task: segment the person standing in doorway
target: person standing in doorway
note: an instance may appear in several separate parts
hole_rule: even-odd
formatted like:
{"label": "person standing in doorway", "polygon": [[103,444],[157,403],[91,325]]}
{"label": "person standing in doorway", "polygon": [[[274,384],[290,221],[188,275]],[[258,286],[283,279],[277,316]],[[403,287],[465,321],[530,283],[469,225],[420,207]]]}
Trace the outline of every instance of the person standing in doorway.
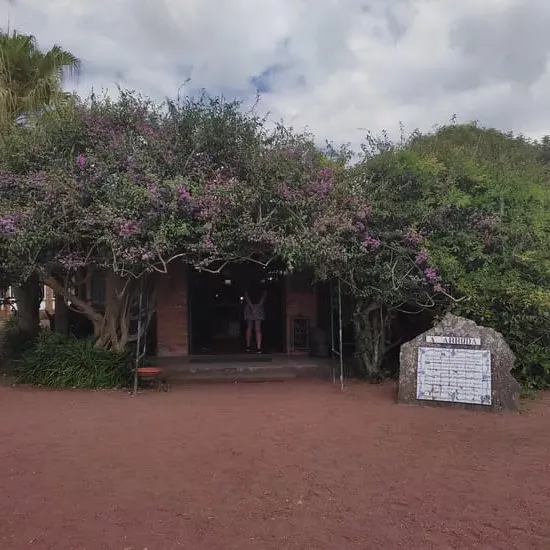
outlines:
{"label": "person standing in doorway", "polygon": [[250,353],[251,349],[252,334],[254,330],[256,342],[257,353],[262,354],[262,322],[265,321],[265,311],[264,306],[267,295],[266,291],[261,289],[259,285],[248,289],[245,293],[245,301],[244,318],[246,322],[246,351]]}

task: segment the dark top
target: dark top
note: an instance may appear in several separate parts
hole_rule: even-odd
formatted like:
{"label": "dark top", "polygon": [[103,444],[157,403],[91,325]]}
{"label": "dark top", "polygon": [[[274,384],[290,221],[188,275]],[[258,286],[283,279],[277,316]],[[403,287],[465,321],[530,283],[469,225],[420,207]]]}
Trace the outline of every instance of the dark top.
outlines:
{"label": "dark top", "polygon": [[249,285],[247,289],[248,295],[252,304],[259,304],[265,291],[265,288],[260,284],[255,284],[253,285]]}

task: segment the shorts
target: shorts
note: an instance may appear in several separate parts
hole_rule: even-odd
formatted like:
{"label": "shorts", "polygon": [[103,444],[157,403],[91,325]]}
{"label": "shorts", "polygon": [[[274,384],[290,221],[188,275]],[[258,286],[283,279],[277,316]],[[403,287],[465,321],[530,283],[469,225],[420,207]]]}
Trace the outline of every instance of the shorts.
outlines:
{"label": "shorts", "polygon": [[244,311],[244,317],[245,321],[265,321],[265,313],[263,305],[256,308],[252,308],[249,304],[246,304]]}

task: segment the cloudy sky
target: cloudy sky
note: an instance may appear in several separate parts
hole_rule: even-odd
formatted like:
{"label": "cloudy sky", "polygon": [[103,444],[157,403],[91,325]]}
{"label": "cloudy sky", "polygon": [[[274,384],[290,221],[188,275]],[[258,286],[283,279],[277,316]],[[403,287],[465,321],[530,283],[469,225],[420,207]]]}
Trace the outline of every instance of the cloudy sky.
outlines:
{"label": "cloudy sky", "polygon": [[48,47],[56,42],[83,59],[84,71],[78,82],[66,82],[84,96],[93,88],[116,91],[116,83],[159,99],[174,97],[187,78],[192,80],[183,90],[206,88],[209,92],[251,101],[257,88],[262,92],[261,109],[297,128],[307,127],[321,139],[359,143],[366,127],[376,132],[386,129],[394,134],[401,120],[407,129],[428,129],[457,115],[459,121],[477,120],[484,124],[537,137],[550,132],[550,0],[0,0],[0,17],[3,25],[36,35],[41,46]]}

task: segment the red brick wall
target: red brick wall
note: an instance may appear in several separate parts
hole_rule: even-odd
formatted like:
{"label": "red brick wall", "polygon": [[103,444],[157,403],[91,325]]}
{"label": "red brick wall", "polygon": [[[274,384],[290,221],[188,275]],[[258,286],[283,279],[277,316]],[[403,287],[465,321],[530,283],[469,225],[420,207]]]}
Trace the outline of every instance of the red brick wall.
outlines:
{"label": "red brick wall", "polygon": [[292,319],[295,317],[307,317],[309,320],[309,328],[316,327],[317,323],[317,296],[315,286],[312,286],[311,289],[298,291],[292,289],[292,281],[288,279],[294,275],[288,275],[286,287],[286,331],[287,353],[305,353],[292,350]]}
{"label": "red brick wall", "polygon": [[187,266],[178,263],[170,265],[167,273],[158,277],[157,299],[157,353],[159,357],[166,357],[189,356],[188,327],[188,307]]}

